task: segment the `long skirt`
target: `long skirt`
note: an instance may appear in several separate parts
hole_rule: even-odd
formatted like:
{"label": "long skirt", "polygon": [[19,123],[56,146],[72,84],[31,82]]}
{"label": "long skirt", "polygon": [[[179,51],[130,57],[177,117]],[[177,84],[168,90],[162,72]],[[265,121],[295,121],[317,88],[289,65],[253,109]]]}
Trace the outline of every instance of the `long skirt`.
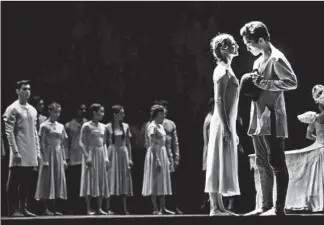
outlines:
{"label": "long skirt", "polygon": [[129,159],[128,150],[126,146],[121,146],[119,147],[114,145],[110,145],[108,149],[109,158],[111,165],[108,172],[109,185],[110,195],[117,195],[115,196],[123,195],[132,196],[133,194],[133,188],[131,172],[131,168],[129,168]]}
{"label": "long skirt", "polygon": [[35,200],[46,199],[56,199],[58,198],[63,199],[67,199],[67,190],[66,181],[65,170],[63,162],[64,160],[63,156],[64,152],[60,145],[55,147],[49,145],[45,151],[48,152],[48,161],[49,165],[45,167],[44,162],[40,163],[39,173],[38,178],[35,196]]}
{"label": "long skirt", "polygon": [[144,175],[142,193],[143,196],[156,195],[172,195],[172,190],[170,174],[169,165],[169,161],[166,149],[164,146],[157,146],[155,150],[159,156],[161,164],[161,168],[158,169],[156,165],[156,160],[157,160],[152,151],[152,147],[148,148],[145,159],[144,168]]}
{"label": "long skirt", "polygon": [[82,162],[81,182],[80,187],[80,196],[83,197],[89,196],[92,197],[98,197],[109,198],[110,195],[109,192],[108,171],[107,171],[104,159],[104,148],[102,147],[92,148],[90,155],[92,162],[92,167],[87,167],[85,158],[83,155]]}

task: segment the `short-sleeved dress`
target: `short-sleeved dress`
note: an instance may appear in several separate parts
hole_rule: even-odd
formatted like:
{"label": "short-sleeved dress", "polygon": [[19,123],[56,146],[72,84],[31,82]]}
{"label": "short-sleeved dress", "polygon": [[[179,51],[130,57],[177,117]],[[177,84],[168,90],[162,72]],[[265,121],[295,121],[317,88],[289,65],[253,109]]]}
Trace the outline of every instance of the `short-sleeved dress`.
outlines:
{"label": "short-sleeved dress", "polygon": [[[146,154],[144,166],[144,175],[142,193],[143,196],[156,195],[171,195],[172,191],[169,166],[170,164],[165,144],[166,136],[166,132],[161,124],[156,124],[154,120],[148,126],[147,130],[147,134],[149,138],[149,146]],[[160,169],[157,168],[157,160],[159,160],[161,165]]]}
{"label": "short-sleeved dress", "polygon": [[85,123],[84,123],[81,129],[80,139],[81,139],[87,151],[92,162],[92,166],[88,167],[86,164],[86,159],[84,155],[82,157],[82,170],[81,174],[80,195],[82,197],[90,196],[93,197],[98,197],[109,198],[109,191],[108,172],[105,163],[108,159],[107,149],[105,148],[106,136],[106,128],[104,124],[100,123],[95,123],[90,121]]}
{"label": "short-sleeved dress", "polygon": [[[109,147],[108,148],[108,155],[111,165],[108,172],[109,186],[110,195],[122,195],[133,196],[133,186],[132,182],[131,169],[129,166],[130,158],[127,146],[126,147],[126,142],[131,136],[130,130],[128,124],[122,123],[124,131],[124,138],[123,135],[123,131],[119,129],[120,130],[113,129],[111,123],[107,124],[108,138]],[[114,140],[112,139],[114,134]]]}
{"label": "short-sleeved dress", "polygon": [[[36,190],[35,197],[36,200],[43,199],[67,199],[67,190],[65,172],[64,164],[65,158],[65,152],[67,135],[64,128],[63,124],[56,122],[52,123],[51,121],[47,120],[40,125],[40,137],[42,152],[43,152],[42,156],[43,160],[41,161],[40,166]],[[48,161],[49,165],[47,167],[43,164]]]}
{"label": "short-sleeved dress", "polygon": [[[232,70],[229,66],[221,63],[215,68],[213,77],[214,87],[214,97],[215,101],[214,112],[211,118],[210,125],[209,139],[207,153],[206,173],[205,192],[210,193],[219,193],[225,196],[229,196],[240,195],[240,190],[238,178],[238,161],[236,124],[237,119],[239,95],[238,91],[239,87],[239,83]],[[224,128],[221,122],[219,112],[221,109],[217,109],[221,106],[216,102],[221,98],[224,98],[225,105],[225,109],[229,117],[228,120],[232,134],[229,142],[224,142],[223,135]],[[228,79],[226,90],[224,96],[219,96],[217,87],[217,83],[222,81],[220,79]]]}

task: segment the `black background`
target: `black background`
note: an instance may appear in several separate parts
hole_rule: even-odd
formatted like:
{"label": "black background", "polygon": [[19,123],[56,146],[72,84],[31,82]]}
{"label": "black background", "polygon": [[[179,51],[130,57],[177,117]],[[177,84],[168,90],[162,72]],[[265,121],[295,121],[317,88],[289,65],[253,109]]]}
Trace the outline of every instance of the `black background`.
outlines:
{"label": "black background", "polygon": [[[70,120],[75,107],[81,103],[89,104],[99,102],[105,105],[107,114],[104,122],[110,121],[110,109],[112,104],[120,103],[126,107],[126,122],[138,126],[148,119],[148,110],[155,99],[166,99],[170,102],[169,117],[177,123],[180,145],[181,158],[180,177],[180,193],[182,209],[186,212],[196,212],[202,201],[204,176],[201,171],[202,145],[202,125],[207,109],[207,102],[212,93],[212,72],[215,65],[209,47],[209,40],[219,32],[231,33],[240,45],[239,56],[233,60],[233,69],[238,78],[251,70],[254,59],[246,50],[239,34],[240,28],[247,22],[254,20],[263,21],[269,28],[272,44],[284,53],[290,62],[298,78],[299,84],[298,89],[285,93],[288,118],[289,138],[286,142],[286,150],[301,148],[310,144],[305,138],[306,127],[297,120],[297,115],[310,110],[318,110],[311,97],[311,88],[316,84],[323,83],[324,20],[323,15],[324,8],[322,2],[266,2],[262,3],[246,2],[100,2],[93,3],[62,2],[1,2],[1,39],[2,43],[1,68],[1,112],[16,99],[14,87],[16,81],[22,79],[32,79],[32,94],[44,96],[46,104],[56,101],[62,104],[63,109],[60,121],[64,123]],[[253,207],[254,199],[253,177],[248,167],[247,154],[253,153],[252,145],[248,137],[241,137],[246,153],[240,156],[240,173],[242,196],[238,198],[240,208],[245,211]],[[145,149],[135,148],[134,153],[136,169],[133,173],[136,195],[130,202],[133,211],[138,210],[137,204],[141,201],[140,190]],[[241,98],[243,108],[241,108],[245,132],[249,119],[250,103]],[[87,31],[79,39],[72,35],[74,30]],[[149,198],[144,206],[150,210]],[[86,24],[87,29],[82,29],[80,24]],[[111,36],[110,40],[105,39],[108,32]],[[1,183],[5,182],[4,175]]]}

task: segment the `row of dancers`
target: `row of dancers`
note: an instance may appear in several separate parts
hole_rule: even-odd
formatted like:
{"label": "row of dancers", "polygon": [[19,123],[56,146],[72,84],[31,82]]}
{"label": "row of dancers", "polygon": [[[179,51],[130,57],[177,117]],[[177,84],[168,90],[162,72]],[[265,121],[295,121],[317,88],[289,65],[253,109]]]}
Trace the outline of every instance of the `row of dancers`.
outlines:
{"label": "row of dancers", "polygon": [[[63,215],[55,204],[57,199],[67,200],[69,188],[72,199],[77,199],[78,195],[86,200],[86,214],[91,215],[96,214],[101,215],[114,214],[110,209],[110,196],[121,196],[125,215],[129,214],[126,203],[128,196],[133,196],[132,174],[131,169],[133,165],[132,148],[130,139],[132,135],[128,124],[123,122],[125,114],[124,109],[120,104],[112,107],[113,121],[105,125],[101,122],[106,112],[102,105],[94,103],[88,109],[92,115],[91,120],[87,121],[84,117],[87,110],[85,105],[81,105],[74,119],[64,125],[58,122],[62,108],[59,103],[54,102],[48,106],[49,116],[48,118],[38,113],[36,109],[28,103],[31,91],[30,81],[24,80],[17,83],[17,89],[18,99],[7,108],[3,116],[10,150],[9,169],[9,174],[7,187],[10,216],[36,216],[27,209],[27,198],[32,170],[38,166],[38,177],[36,187],[35,199],[44,202],[44,210],[43,215]],[[173,121],[166,119],[167,101],[157,101],[151,108],[151,119],[144,125],[145,144],[147,151],[145,158],[142,196],[151,196],[154,215],[179,213],[183,214],[177,206],[174,213],[166,208],[165,197],[176,193],[175,179],[171,180],[179,164],[180,158],[176,127]],[[65,172],[68,167],[74,171],[72,185],[68,188]],[[95,213],[91,208],[91,199],[95,197],[97,203]],[[37,106],[43,107],[44,103],[40,98]],[[106,212],[102,208],[104,199],[106,204]],[[51,202],[54,207],[51,212],[48,208]],[[157,195],[159,199],[159,206],[157,202]],[[19,199],[17,193],[19,188]]]}

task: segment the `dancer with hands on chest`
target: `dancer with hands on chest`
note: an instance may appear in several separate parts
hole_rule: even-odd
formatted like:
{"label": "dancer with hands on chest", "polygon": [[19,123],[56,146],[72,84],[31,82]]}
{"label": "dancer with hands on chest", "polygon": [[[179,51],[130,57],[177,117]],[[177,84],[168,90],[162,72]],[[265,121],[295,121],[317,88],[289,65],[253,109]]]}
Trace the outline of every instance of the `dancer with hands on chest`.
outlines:
{"label": "dancer with hands on chest", "polygon": [[[288,128],[284,92],[296,89],[298,85],[297,78],[290,64],[285,55],[272,45],[270,41],[270,34],[265,24],[259,21],[253,21],[246,24],[242,27],[240,32],[247,49],[254,56],[261,56],[254,62],[253,69],[254,73],[245,75],[241,79],[241,89],[243,93],[249,83],[259,90],[256,98],[252,98],[250,124],[248,133],[252,138],[256,156],[256,164],[258,168],[260,177],[262,193],[262,208],[250,212],[245,216],[253,216],[262,215],[266,216],[273,215],[285,216],[285,204],[289,180],[289,176],[285,159],[284,146],[284,141],[288,136]],[[275,207],[273,203],[273,192],[274,176],[276,180],[277,195]]]}
{"label": "dancer with hands on chest", "polygon": [[[92,120],[87,122],[82,125],[79,144],[83,152],[82,165],[81,179],[80,196],[85,198],[86,202],[86,213],[91,216],[90,206],[91,198],[97,198],[97,203],[96,214],[101,215],[106,215],[107,213],[102,210],[102,202],[103,198],[109,199],[109,187],[108,174],[109,162],[106,143],[106,126],[100,122],[104,116],[104,107],[99,104],[95,103],[90,106],[90,110],[92,114]],[[109,204],[107,207],[109,211]]]}

